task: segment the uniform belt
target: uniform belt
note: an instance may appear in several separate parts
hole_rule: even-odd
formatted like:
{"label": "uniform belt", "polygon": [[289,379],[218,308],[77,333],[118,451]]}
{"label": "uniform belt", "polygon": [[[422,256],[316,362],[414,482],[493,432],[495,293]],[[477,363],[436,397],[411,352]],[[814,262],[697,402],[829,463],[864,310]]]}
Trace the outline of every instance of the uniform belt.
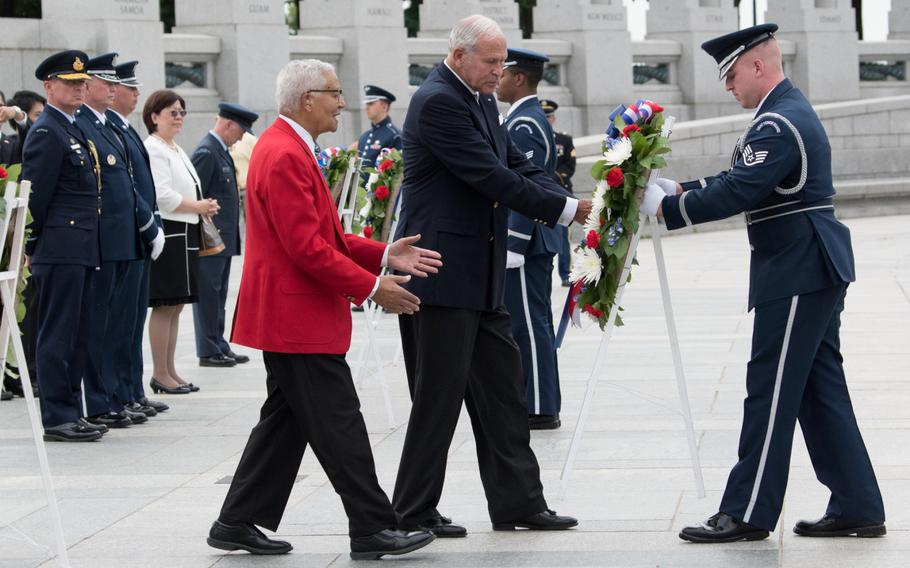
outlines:
{"label": "uniform belt", "polygon": [[816,210],[834,210],[833,199],[829,197],[815,201],[810,203],[806,203],[796,200],[745,212],[745,218],[747,225],[750,225],[771,219],[793,214],[798,213]]}

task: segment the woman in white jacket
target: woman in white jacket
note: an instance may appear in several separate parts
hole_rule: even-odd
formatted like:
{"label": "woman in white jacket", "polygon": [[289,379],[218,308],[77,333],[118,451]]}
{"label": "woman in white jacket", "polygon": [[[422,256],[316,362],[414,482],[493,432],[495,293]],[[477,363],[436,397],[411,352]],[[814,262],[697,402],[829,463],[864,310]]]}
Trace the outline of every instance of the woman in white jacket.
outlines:
{"label": "woman in white jacket", "polygon": [[165,246],[161,256],[152,264],[149,291],[149,302],[152,312],[149,322],[149,333],[153,363],[153,373],[150,384],[153,391],[171,394],[184,394],[199,389],[180,377],[175,368],[174,359],[179,326],[179,317],[184,304],[196,302],[200,215],[214,216],[220,207],[214,199],[202,199],[199,179],[190,159],[174,140],[181,130],[186,113],[184,100],[172,90],[153,91],[144,105],[142,116],[150,135],[144,142],[149,155],[156,192],[156,200],[164,226]]}

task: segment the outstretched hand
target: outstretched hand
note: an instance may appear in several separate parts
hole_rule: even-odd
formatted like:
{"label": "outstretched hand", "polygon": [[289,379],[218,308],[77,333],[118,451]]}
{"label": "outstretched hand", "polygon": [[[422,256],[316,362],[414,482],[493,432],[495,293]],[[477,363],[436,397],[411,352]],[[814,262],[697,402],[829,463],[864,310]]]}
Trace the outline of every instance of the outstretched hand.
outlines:
{"label": "outstretched hand", "polygon": [[421,234],[399,239],[389,246],[388,261],[388,266],[394,270],[424,278],[430,273],[438,273],[438,268],[442,266],[441,255],[435,251],[414,246],[412,245],[421,239]]}

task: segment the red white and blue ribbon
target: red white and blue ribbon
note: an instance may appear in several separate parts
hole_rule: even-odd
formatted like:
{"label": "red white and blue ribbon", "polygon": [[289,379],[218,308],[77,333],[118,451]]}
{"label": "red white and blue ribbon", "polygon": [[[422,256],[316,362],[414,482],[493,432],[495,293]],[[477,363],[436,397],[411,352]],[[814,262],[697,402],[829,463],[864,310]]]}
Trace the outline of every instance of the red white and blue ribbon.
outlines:
{"label": "red white and blue ribbon", "polygon": [[570,321],[571,321],[574,327],[581,327],[581,315],[578,303],[582,291],[584,286],[584,282],[580,280],[572,284],[567,295],[555,340],[555,347],[558,349],[561,345]]}

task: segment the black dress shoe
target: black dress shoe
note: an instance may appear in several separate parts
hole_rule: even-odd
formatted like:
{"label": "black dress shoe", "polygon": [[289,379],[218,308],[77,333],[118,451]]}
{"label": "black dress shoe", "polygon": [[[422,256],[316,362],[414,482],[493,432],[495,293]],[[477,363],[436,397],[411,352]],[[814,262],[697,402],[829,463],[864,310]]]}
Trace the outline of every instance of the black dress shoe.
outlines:
{"label": "black dress shoe", "polygon": [[88,442],[97,440],[102,437],[102,433],[96,430],[92,430],[78,422],[69,422],[49,428],[45,428],[43,437],[44,441],[75,442]]}
{"label": "black dress shoe", "polygon": [[11,400],[14,398],[13,394],[7,391],[0,388],[0,401],[6,401]]}
{"label": "black dress shoe", "polygon": [[133,422],[125,413],[109,412],[102,414],[89,417],[85,420],[92,424],[103,424],[109,428],[125,428],[130,426]]}
{"label": "black dress shoe", "polygon": [[247,523],[237,524],[229,524],[216,520],[211,527],[207,542],[211,547],[228,551],[241,550],[260,555],[272,555],[289,553],[293,548],[291,544],[285,541],[270,539],[255,526]]}
{"label": "black dress shoe", "polygon": [[559,516],[553,511],[548,509],[523,519],[509,522],[493,522],[493,530],[498,531],[515,530],[519,528],[523,528],[533,530],[565,530],[577,526],[578,522],[575,518],[567,516]]}
{"label": "black dress shoe", "polygon": [[529,429],[535,430],[557,429],[562,425],[558,414],[554,415],[529,415]]}
{"label": "black dress shoe", "polygon": [[357,560],[377,560],[384,555],[401,555],[421,548],[433,541],[436,537],[433,533],[426,531],[407,531],[391,529],[386,529],[370,535],[359,537],[351,537],[351,558]]}
{"label": "black dress shoe", "polygon": [[251,360],[248,356],[235,353],[231,349],[226,355],[234,360],[238,364],[248,363]]}
{"label": "black dress shoe", "polygon": [[145,397],[143,397],[135,401],[144,406],[147,406],[154,409],[156,412],[161,413],[166,411],[170,408],[167,404],[157,401],[152,401]]}
{"label": "black dress shoe", "polygon": [[856,535],[858,537],[877,537],[884,536],[887,532],[884,523],[876,524],[867,524],[848,522],[827,514],[820,519],[813,521],[802,520],[796,523],[793,530],[797,535],[809,537],[832,537]]}
{"label": "black dress shoe", "polygon": [[168,387],[159,382],[153,377],[150,381],[150,387],[154,393],[177,394],[187,394],[191,392],[188,385],[181,385],[177,387]]}
{"label": "black dress shoe", "polygon": [[80,424],[90,430],[97,431],[103,434],[107,433],[109,430],[107,426],[103,424],[93,424],[89,422],[84,418],[80,418],[76,421]]}
{"label": "black dress shoe", "polygon": [[149,406],[143,405],[136,401],[131,401],[124,404],[125,409],[133,413],[137,413],[147,417],[152,417],[157,415],[157,411],[153,408]]}
{"label": "black dress shoe", "polygon": [[24,393],[21,379],[15,379],[4,373],[3,382],[3,387],[5,391],[14,396],[24,397]]}
{"label": "black dress shoe", "polygon": [[416,530],[427,531],[433,533],[436,537],[445,538],[458,538],[467,536],[467,531],[465,527],[453,523],[451,519],[440,515],[426,520],[418,525]]}
{"label": "black dress shoe", "polygon": [[725,513],[720,512],[698,525],[686,527],[678,534],[681,539],[696,543],[730,543],[744,540],[748,541],[761,540],[769,537],[769,531],[743,522]]}
{"label": "black dress shoe", "polygon": [[212,356],[199,358],[199,366],[204,367],[232,367],[237,364],[236,360],[229,356],[220,353]]}
{"label": "black dress shoe", "polygon": [[131,420],[132,424],[140,424],[144,423],[148,421],[148,417],[144,413],[131,410],[127,407],[124,407],[121,413]]}

